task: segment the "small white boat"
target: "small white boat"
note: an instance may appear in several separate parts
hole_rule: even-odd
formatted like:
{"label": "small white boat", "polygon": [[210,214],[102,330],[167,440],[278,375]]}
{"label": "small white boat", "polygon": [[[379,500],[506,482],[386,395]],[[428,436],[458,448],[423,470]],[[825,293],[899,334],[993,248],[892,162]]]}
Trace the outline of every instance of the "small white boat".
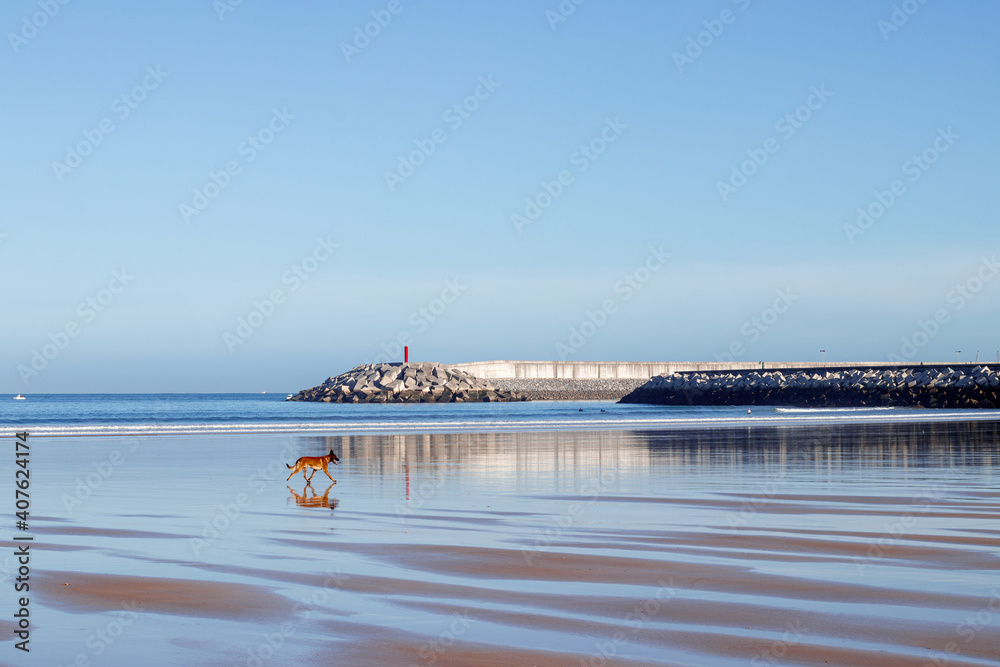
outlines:
{"label": "small white boat", "polygon": [[293,394],[288,394],[285,400],[288,400],[292,398],[293,396]]}
{"label": "small white boat", "polygon": [[12,398],[15,400],[26,400],[24,396],[19,394]]}

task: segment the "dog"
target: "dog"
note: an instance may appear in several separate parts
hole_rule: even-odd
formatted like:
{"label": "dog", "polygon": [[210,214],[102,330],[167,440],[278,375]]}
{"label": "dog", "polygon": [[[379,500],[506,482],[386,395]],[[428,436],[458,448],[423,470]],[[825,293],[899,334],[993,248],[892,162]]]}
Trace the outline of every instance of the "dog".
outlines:
{"label": "dog", "polygon": [[[286,481],[290,480],[300,470],[308,483],[317,470],[321,470],[333,481],[335,481],[329,473],[327,467],[331,460],[334,464],[338,464],[339,459],[331,449],[328,455],[317,457],[300,457],[296,462],[295,466],[285,465],[292,471]],[[306,469],[312,469],[313,473],[308,477],[306,477]]]}

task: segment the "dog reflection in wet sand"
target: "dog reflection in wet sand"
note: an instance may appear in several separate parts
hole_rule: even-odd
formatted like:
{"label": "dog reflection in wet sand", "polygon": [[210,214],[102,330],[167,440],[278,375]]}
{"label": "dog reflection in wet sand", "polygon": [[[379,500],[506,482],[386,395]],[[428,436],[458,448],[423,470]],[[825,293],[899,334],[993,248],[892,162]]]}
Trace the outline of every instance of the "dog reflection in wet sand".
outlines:
{"label": "dog reflection in wet sand", "polygon": [[[335,484],[336,480],[329,474],[327,467],[331,460],[334,464],[338,464],[339,459],[331,449],[327,455],[318,457],[300,457],[296,462],[295,466],[285,465],[292,471],[286,481],[290,480],[294,475],[301,471],[308,484],[317,470],[322,470]],[[306,478],[306,469],[312,469],[312,475]]]}
{"label": "dog reflection in wet sand", "polygon": [[[301,495],[295,492],[291,487],[287,487],[294,498],[297,505],[305,507],[318,507],[336,509],[339,503],[338,499],[329,500],[328,496],[331,489],[336,483],[330,484],[322,496],[318,495],[315,490],[308,481]],[[312,495],[307,494],[311,489]]]}

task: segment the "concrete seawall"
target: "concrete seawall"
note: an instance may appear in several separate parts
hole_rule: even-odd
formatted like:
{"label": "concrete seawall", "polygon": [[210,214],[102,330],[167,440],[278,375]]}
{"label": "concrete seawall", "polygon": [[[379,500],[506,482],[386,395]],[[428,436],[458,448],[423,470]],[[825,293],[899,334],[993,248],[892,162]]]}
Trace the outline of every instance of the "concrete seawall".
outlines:
{"label": "concrete seawall", "polygon": [[[492,383],[505,390],[518,393],[532,400],[618,400],[637,389],[651,378],[660,375],[703,373],[709,376],[734,372],[761,371],[761,362],[674,362],[528,361],[494,360],[451,365],[451,367]],[[904,368],[914,368],[914,363],[902,364],[887,362],[824,363],[820,362],[780,362],[764,361],[764,370],[833,372],[860,369],[870,370]],[[974,363],[917,365],[921,368],[972,368]]]}
{"label": "concrete seawall", "polygon": [[628,378],[577,379],[561,378],[496,378],[487,381],[501,389],[516,393],[530,400],[618,400],[649,381],[645,378],[632,379]]}
{"label": "concrete seawall", "polygon": [[[524,361],[494,360],[450,365],[481,379],[570,379],[585,380],[608,379],[648,379],[657,375],[697,371],[704,372],[718,372],[744,370],[761,370],[763,363],[765,370],[780,370],[789,369],[896,368],[913,367],[914,363],[870,362],[842,362],[832,363],[810,362],[638,362],[599,361]],[[971,363],[956,364],[936,363],[927,366],[948,366],[955,367],[976,365]]]}

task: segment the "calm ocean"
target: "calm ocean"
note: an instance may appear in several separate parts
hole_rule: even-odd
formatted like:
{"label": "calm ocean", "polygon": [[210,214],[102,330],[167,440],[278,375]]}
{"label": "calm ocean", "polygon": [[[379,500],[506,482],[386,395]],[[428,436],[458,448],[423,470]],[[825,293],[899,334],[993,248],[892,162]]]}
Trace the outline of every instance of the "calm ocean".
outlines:
{"label": "calm ocean", "polygon": [[0,399],[0,438],[27,429],[34,435],[70,436],[75,435],[227,433],[258,433],[277,432],[347,434],[358,433],[453,432],[509,430],[607,430],[847,423],[948,421],[997,418],[997,411],[890,409],[810,409],[755,407],[749,415],[745,406],[695,407],[620,405],[610,401],[543,401],[516,403],[418,404],[332,404],[284,401],[284,394],[29,394],[25,400]]}

